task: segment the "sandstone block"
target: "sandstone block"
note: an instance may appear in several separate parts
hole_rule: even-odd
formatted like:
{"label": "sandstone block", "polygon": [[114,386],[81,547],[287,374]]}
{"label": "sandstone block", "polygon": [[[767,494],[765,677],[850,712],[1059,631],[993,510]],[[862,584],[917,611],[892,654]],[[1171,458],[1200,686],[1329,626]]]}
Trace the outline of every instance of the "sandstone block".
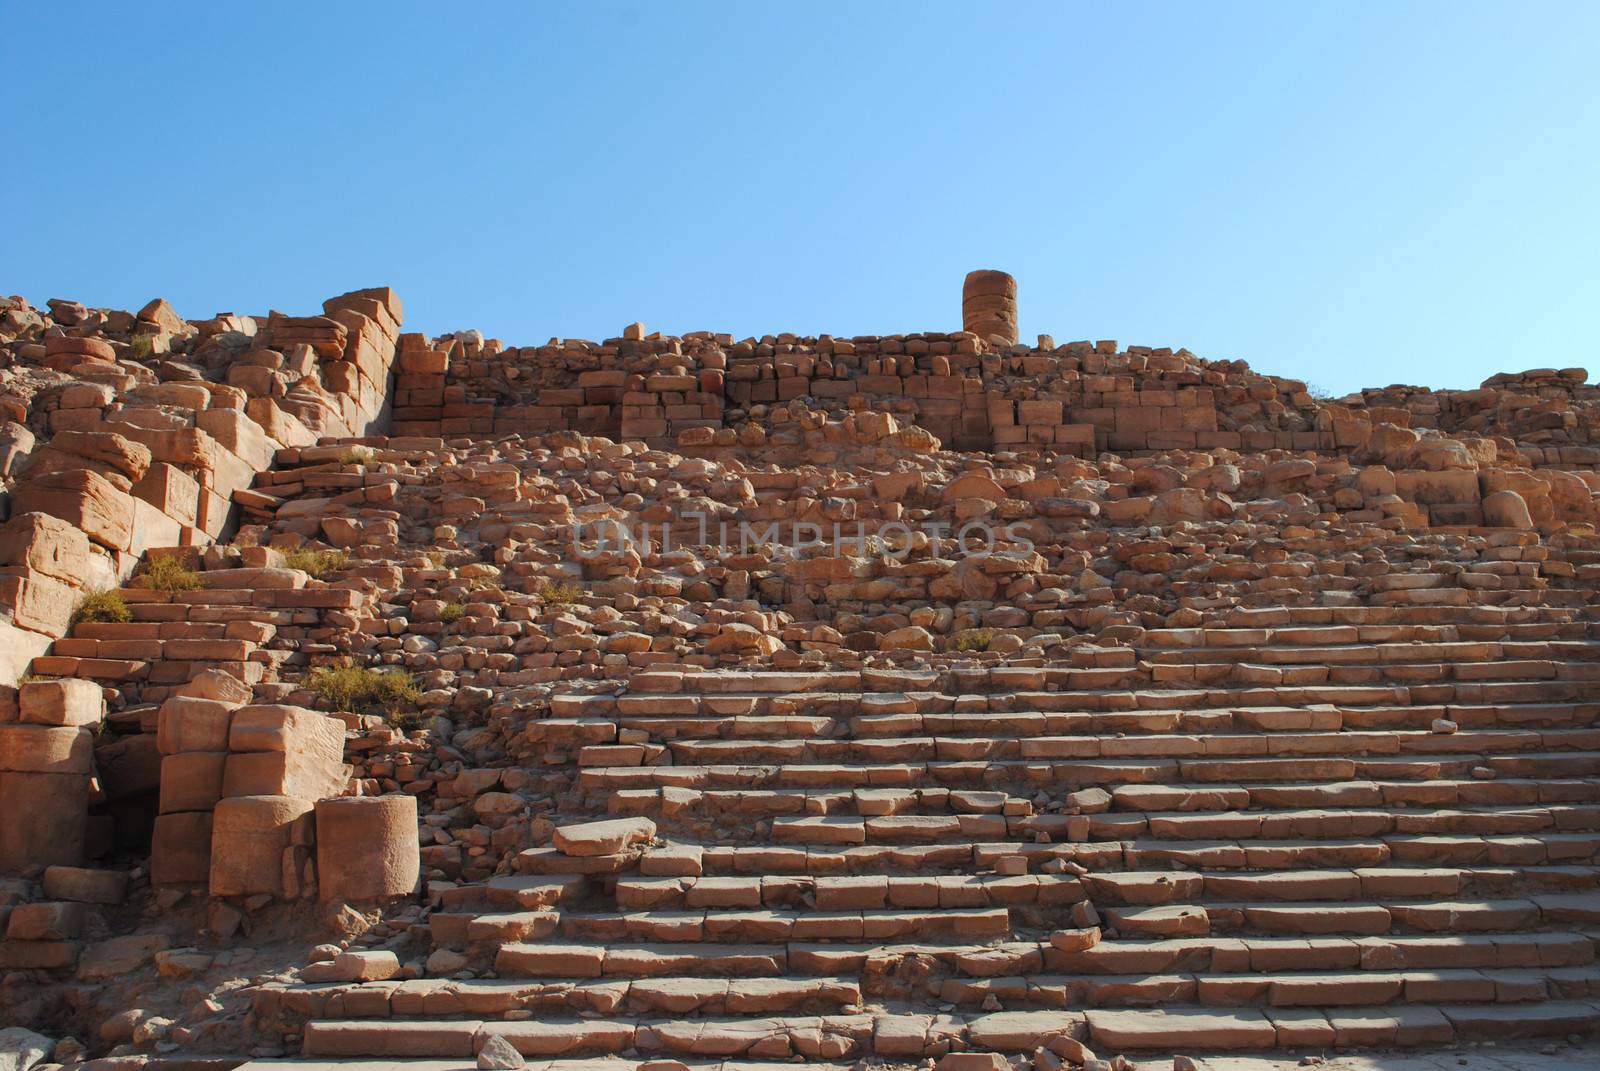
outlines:
{"label": "sandstone block", "polygon": [[421,870],[415,797],[397,794],[374,797],[346,797],[322,800],[316,804],[318,876],[321,897],[326,900],[364,902],[408,895],[415,890]]}
{"label": "sandstone block", "polygon": [[223,792],[224,796],[287,796],[310,802],[342,794],[348,782],[348,770],[342,762],[335,762],[326,757],[301,751],[277,752],[232,753],[228,755],[224,771]]}
{"label": "sandstone block", "polygon": [[149,448],[113,432],[105,431],[96,432],[65,430],[57,433],[48,443],[51,449],[102,464],[122,474],[130,481],[138,481],[150,467],[151,457]]}
{"label": "sandstone block", "polygon": [[632,847],[649,843],[656,833],[656,824],[647,818],[637,817],[575,824],[557,828],[554,833],[555,846],[566,855],[582,857],[596,857],[616,854]]}
{"label": "sandstone block", "polygon": [[0,774],[9,772],[87,775],[93,770],[93,737],[86,729],[70,726],[56,726],[9,724],[0,726]]}
{"label": "sandstone block", "polygon": [[128,875],[123,871],[104,870],[67,865],[52,865],[45,870],[42,882],[45,895],[58,900],[113,905],[122,903],[127,893]]}
{"label": "sandstone block", "polygon": [[25,773],[0,771],[0,815],[8,816],[0,824],[0,873],[16,873],[32,865],[45,864],[79,864],[83,859],[89,800],[89,779],[81,774]]}
{"label": "sandstone block", "polygon": [[184,752],[227,752],[229,745],[229,736],[234,707],[231,703],[187,696],[173,696],[164,703],[159,711],[157,736],[160,752],[169,756]]}
{"label": "sandstone block", "polygon": [[50,473],[20,484],[13,496],[14,510],[19,513],[39,512],[60,518],[79,528],[94,542],[111,550],[128,551],[131,546],[133,527],[133,499],[101,476],[86,469]]}
{"label": "sandstone block", "polygon": [[1534,524],[1527,502],[1518,492],[1509,490],[1491,492],[1482,499],[1484,522],[1489,527],[1531,530]]}
{"label": "sandstone block", "polygon": [[16,626],[51,637],[60,637],[68,630],[72,614],[81,596],[79,589],[60,579],[27,569],[12,571],[11,575],[0,575],[0,603],[10,607],[12,621]]}
{"label": "sandstone block", "polygon": [[200,672],[175,690],[175,695],[223,702],[235,706],[248,703],[253,695],[250,686],[232,674],[216,669],[208,669]]}
{"label": "sandstone block", "polygon": [[17,905],[12,911],[7,923],[5,935],[8,940],[41,941],[61,941],[76,939],[81,933],[85,911],[81,902],[42,902]]}
{"label": "sandstone block", "polygon": [[344,723],[323,713],[294,706],[262,704],[241,707],[235,713],[230,726],[229,749],[235,752],[285,752],[293,750],[308,750],[342,759],[344,738]]}
{"label": "sandstone block", "polygon": [[221,800],[213,813],[210,889],[213,896],[230,896],[259,894],[283,895],[283,856],[292,844],[309,842],[312,804],[307,800],[284,796],[236,796]]}
{"label": "sandstone block", "polygon": [[152,463],[146,474],[133,485],[132,493],[134,497],[148,504],[180,525],[194,527],[198,518],[200,495],[200,486],[194,478],[176,466],[163,462]]}
{"label": "sandstone block", "polygon": [[212,810],[222,797],[225,768],[229,756],[225,751],[188,751],[176,754],[168,754],[161,760],[160,809],[163,814]]}
{"label": "sandstone block", "polygon": [[46,513],[32,512],[15,515],[0,528],[0,566],[25,566],[36,572],[70,584],[82,585],[89,572],[90,545],[87,536],[81,530],[59,517]]}
{"label": "sandstone block", "polygon": [[97,724],[103,719],[105,706],[103,689],[92,681],[79,679],[62,679],[26,683],[19,690],[19,712],[21,722],[52,726],[81,726]]}
{"label": "sandstone block", "polygon": [[151,858],[151,882],[155,885],[205,885],[209,880],[211,865],[212,811],[160,815],[155,821]]}

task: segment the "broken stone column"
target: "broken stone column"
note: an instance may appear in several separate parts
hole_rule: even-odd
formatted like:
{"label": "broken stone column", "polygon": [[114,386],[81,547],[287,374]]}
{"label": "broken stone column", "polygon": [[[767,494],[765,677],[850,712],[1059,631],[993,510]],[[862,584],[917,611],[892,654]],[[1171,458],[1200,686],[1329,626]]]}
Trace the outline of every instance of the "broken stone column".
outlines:
{"label": "broken stone column", "polygon": [[398,794],[370,797],[346,797],[320,800],[316,805],[319,889],[322,899],[349,902],[374,901],[409,895],[415,890],[420,872],[420,853],[417,829],[417,807],[415,797]]}
{"label": "broken stone column", "polygon": [[265,893],[282,899],[297,895],[304,864],[313,841],[313,804],[307,800],[285,796],[238,796],[220,800],[212,815],[212,849],[210,863],[210,891],[213,896],[246,896]]}
{"label": "broken stone column", "polygon": [[1018,342],[1016,282],[1013,277],[1003,272],[992,270],[979,270],[968,273],[964,282],[962,304],[964,329],[986,340],[998,335],[1009,345]]}

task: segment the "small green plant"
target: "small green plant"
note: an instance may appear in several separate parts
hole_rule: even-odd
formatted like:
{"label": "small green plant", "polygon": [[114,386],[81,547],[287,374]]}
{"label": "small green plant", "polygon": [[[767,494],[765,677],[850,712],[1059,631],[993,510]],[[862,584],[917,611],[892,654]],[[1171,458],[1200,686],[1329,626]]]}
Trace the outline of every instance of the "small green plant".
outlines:
{"label": "small green plant", "polygon": [[392,726],[406,732],[411,732],[422,728],[426,721],[421,712],[414,709],[404,709],[390,712],[386,715],[387,719]]}
{"label": "small green plant", "polygon": [[342,452],[337,459],[341,465],[362,465],[372,462],[372,456],[369,450],[363,447],[351,447]]}
{"label": "small green plant", "polygon": [[948,644],[948,650],[955,652],[980,652],[989,650],[993,640],[993,632],[988,630],[971,630],[952,637]]}
{"label": "small green plant", "polygon": [[154,339],[147,335],[135,335],[130,338],[129,344],[130,354],[136,360],[146,360],[154,354]]}
{"label": "small green plant", "polygon": [[445,604],[440,611],[440,620],[446,624],[453,624],[462,619],[466,613],[464,604],[458,601],[452,601]]}
{"label": "small green plant", "polygon": [[133,620],[132,612],[121,594],[115,590],[104,590],[85,595],[76,606],[71,617],[71,624],[76,624],[88,622],[105,622],[126,623]]}
{"label": "small green plant", "polygon": [[144,576],[148,585],[151,589],[168,593],[195,590],[202,586],[199,573],[185,564],[181,558],[169,555],[152,559],[147,565]]}
{"label": "small green plant", "polygon": [[556,605],[568,605],[576,602],[583,596],[583,590],[577,583],[548,581],[542,587],[539,594],[546,603]]}
{"label": "small green plant", "polygon": [[403,729],[417,728],[422,722],[421,715],[415,709],[422,699],[422,691],[411,673],[401,670],[386,671],[350,665],[317,667],[311,673],[307,684],[323,706],[330,710],[383,715],[391,724]]}
{"label": "small green plant", "polygon": [[288,553],[285,558],[285,563],[288,568],[304,571],[315,579],[350,567],[352,560],[350,553],[344,550],[312,550],[302,549]]}

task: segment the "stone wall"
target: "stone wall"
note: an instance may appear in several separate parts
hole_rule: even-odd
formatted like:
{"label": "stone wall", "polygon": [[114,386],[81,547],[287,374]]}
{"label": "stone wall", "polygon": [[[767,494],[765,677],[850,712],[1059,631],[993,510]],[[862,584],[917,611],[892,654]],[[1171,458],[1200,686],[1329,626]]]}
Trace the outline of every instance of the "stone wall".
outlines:
{"label": "stone wall", "polygon": [[7,420],[0,432],[0,485],[9,519],[0,530],[0,683],[13,681],[65,631],[85,594],[114,587],[129,576],[142,555],[153,548],[206,545],[221,537],[233,522],[233,498],[273,463],[280,447],[313,445],[321,436],[364,435],[386,422],[390,374],[401,317],[401,304],[392,291],[383,288],[353,292],[325,302],[323,315],[308,317],[223,315],[187,322],[158,298],[136,314],[57,300],[38,310],[20,298],[0,299],[0,408]]}

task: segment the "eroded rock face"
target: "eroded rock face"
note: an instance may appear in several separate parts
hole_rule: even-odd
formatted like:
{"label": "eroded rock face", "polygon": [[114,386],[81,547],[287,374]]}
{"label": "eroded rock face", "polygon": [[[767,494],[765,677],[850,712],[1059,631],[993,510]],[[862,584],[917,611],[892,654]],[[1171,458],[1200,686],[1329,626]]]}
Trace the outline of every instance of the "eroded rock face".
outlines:
{"label": "eroded rock face", "polygon": [[[513,1068],[526,1058],[618,1057],[638,1064],[905,1061],[988,1067],[1117,1064],[1117,1051],[1442,1044],[1493,1034],[1509,1021],[1566,1034],[1593,1024],[1580,977],[1592,959],[1594,802],[1595,394],[1576,373],[1530,372],[1454,393],[1389,388],[1331,401],[1237,363],[1112,342],[1018,345],[1003,285],[972,306],[1001,329],[882,337],[659,335],[635,323],[616,339],[511,349],[476,332],[401,335],[398,301],[381,289],[333,299],[320,315],[183,319],[161,301],[129,314],[68,303],[0,303],[0,466],[17,507],[0,531],[0,589],[25,686],[0,691],[0,969],[0,1013],[19,1023],[72,1022],[92,1054],[258,1052],[325,1058],[424,1056]],[[127,612],[71,621],[85,590],[113,589]],[[139,813],[153,829],[148,857],[129,834]]]}

